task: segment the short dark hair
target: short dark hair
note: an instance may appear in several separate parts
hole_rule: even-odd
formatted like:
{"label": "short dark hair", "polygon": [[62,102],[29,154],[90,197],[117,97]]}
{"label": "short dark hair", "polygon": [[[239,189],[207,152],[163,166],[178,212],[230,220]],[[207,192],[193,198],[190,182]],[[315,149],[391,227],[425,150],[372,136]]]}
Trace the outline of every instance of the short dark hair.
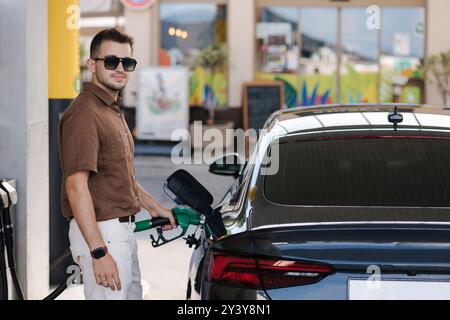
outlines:
{"label": "short dark hair", "polygon": [[91,43],[90,50],[90,58],[96,58],[99,52],[101,45],[104,41],[111,41],[123,44],[128,43],[131,47],[132,51],[133,49],[134,39],[130,36],[121,32],[115,28],[111,28],[102,31],[95,35]]}

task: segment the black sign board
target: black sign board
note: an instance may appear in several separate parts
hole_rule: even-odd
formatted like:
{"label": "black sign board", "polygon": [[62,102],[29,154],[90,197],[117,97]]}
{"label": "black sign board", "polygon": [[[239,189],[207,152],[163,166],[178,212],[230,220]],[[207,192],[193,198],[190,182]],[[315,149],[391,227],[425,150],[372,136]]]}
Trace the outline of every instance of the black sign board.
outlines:
{"label": "black sign board", "polygon": [[252,129],[258,130],[262,128],[264,124],[271,114],[280,109],[284,103],[283,84],[278,81],[256,81],[252,82],[244,83],[243,88],[243,130]]}

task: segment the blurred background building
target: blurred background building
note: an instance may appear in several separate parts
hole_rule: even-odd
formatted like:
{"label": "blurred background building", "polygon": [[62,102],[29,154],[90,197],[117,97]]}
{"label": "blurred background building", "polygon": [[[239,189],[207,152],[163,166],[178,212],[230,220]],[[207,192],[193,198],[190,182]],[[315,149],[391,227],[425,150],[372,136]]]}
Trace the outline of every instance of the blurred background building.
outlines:
{"label": "blurred background building", "polygon": [[[190,106],[206,106],[208,93],[213,95],[216,108],[220,110],[241,106],[240,88],[243,81],[257,79],[275,79],[284,82],[287,107],[325,103],[392,102],[418,103],[425,102],[438,102],[431,93],[428,98],[424,78],[423,62],[427,52],[433,51],[430,41],[437,36],[427,33],[427,26],[432,28],[433,20],[428,19],[433,13],[433,1],[411,1],[407,0],[387,1],[357,1],[247,0],[243,1],[225,0],[196,1],[182,0],[161,0],[143,11],[137,11],[124,7],[119,0],[80,0],[81,18],[80,41],[84,60],[91,39],[96,32],[105,27],[118,27],[134,36],[138,47],[136,53],[142,65],[182,65],[190,68]],[[209,88],[206,71],[195,64],[196,57],[212,44],[226,46],[228,57]],[[381,17],[379,29],[368,29],[367,22],[372,14],[366,9],[373,5],[379,5]],[[137,89],[133,80],[125,93],[125,107],[134,108]]]}

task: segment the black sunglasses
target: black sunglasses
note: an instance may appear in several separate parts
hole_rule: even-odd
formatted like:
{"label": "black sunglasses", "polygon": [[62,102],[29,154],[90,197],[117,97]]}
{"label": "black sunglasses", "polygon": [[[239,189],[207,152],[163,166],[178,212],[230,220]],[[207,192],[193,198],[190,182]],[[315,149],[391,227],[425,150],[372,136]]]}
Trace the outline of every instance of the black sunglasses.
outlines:
{"label": "black sunglasses", "polygon": [[99,61],[104,61],[104,63],[105,69],[110,70],[116,70],[120,62],[122,62],[122,63],[124,70],[129,72],[134,71],[137,64],[137,61],[134,59],[126,57],[127,58],[120,58],[116,56],[110,55],[112,56],[106,56],[103,58],[95,58],[92,60]]}

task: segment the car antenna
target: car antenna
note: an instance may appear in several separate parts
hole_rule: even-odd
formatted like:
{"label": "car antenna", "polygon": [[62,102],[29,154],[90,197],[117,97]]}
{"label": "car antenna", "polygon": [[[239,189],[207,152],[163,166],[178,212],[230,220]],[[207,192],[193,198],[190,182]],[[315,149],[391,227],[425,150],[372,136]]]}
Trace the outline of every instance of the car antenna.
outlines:
{"label": "car antenna", "polygon": [[398,106],[395,106],[394,111],[394,113],[390,113],[388,116],[388,121],[394,124],[394,130],[397,131],[398,124],[402,122],[403,122],[403,118],[402,114],[398,113]]}

